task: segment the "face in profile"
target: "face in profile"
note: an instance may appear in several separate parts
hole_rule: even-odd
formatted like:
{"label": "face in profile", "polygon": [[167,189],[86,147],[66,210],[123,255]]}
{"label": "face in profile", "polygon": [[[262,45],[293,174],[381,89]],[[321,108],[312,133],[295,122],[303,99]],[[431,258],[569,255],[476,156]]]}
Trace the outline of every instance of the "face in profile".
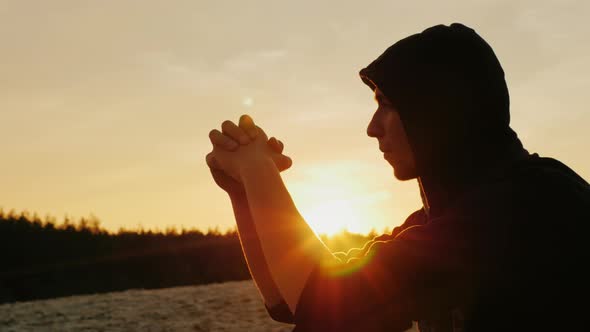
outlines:
{"label": "face in profile", "polygon": [[395,177],[400,180],[409,180],[417,177],[417,171],[414,156],[412,151],[403,125],[400,118],[399,113],[384,94],[377,88],[375,90],[375,96],[378,106],[368,126],[367,131],[368,136],[376,138],[379,144],[379,148],[383,153],[384,157],[393,168]]}

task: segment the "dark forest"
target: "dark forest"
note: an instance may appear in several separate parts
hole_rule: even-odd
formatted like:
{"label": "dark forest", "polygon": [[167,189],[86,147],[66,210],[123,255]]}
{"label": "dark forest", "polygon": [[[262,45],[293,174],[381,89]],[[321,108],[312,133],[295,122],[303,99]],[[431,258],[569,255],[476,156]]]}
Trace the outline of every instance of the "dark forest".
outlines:
{"label": "dark forest", "polygon": [[[0,303],[40,299],[82,294],[102,293],[137,288],[150,289],[249,279],[250,275],[242,253],[237,232],[233,230],[222,232],[215,228],[207,231],[169,228],[163,231],[121,229],[116,232],[110,232],[100,226],[100,220],[93,216],[74,221],[67,217],[58,223],[54,217],[48,216],[42,219],[36,214],[0,210],[0,249],[3,257],[0,272]],[[322,236],[322,240],[334,251],[345,251],[350,248],[362,246],[368,239],[376,235],[375,231],[367,236],[345,232],[332,237]]]}

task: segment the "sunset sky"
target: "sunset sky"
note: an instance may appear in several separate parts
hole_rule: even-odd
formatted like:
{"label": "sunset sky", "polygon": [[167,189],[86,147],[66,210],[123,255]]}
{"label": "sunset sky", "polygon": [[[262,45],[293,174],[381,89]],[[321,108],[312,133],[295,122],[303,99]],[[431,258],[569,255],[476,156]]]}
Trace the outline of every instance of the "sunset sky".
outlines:
{"label": "sunset sky", "polygon": [[216,187],[205,164],[205,156],[211,149],[207,133],[226,119],[236,120],[246,112],[269,134],[285,142],[285,153],[293,158],[294,165],[283,176],[301,212],[317,231],[330,231],[344,227],[356,233],[396,226],[421,205],[415,181],[397,183],[375,140],[366,136],[366,127],[376,107],[371,91],[359,79],[358,72],[397,40],[436,24],[460,22],[472,27],[492,45],[504,68],[511,95],[512,125],[529,151],[559,159],[590,180],[590,22],[590,2],[586,1],[284,1],[138,1],[10,1],[0,0],[0,207],[54,215],[61,220],[65,214],[77,218],[94,213],[108,229],[143,227],[164,229],[170,226],[206,229],[217,225],[222,229],[234,226],[233,216],[226,194]]}

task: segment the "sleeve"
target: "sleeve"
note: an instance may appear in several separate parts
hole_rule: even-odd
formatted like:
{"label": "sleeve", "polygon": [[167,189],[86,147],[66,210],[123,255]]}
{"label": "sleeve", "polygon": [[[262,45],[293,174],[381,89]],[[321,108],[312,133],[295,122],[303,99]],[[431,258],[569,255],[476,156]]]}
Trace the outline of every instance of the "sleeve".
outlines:
{"label": "sleeve", "polygon": [[308,279],[297,306],[294,321],[299,330],[310,331],[383,331],[403,331],[411,327],[411,321],[452,304],[448,301],[461,301],[463,294],[468,294],[476,264],[473,257],[479,256],[476,246],[482,242],[474,236],[481,233],[482,229],[476,229],[475,224],[469,220],[446,219],[406,228],[391,240],[373,242],[363,257],[349,260],[346,264],[328,267],[317,266]]}
{"label": "sleeve", "polygon": [[349,249],[346,253],[340,252],[334,253],[335,256],[343,262],[346,263],[350,259],[354,259],[363,257],[369,249],[375,242],[392,240],[393,239],[404,230],[412,226],[420,225],[425,223],[426,218],[423,208],[414,212],[407,217],[403,224],[394,228],[391,234],[383,234],[375,237],[371,240],[365,243],[363,247],[359,248],[353,248]]}
{"label": "sleeve", "polygon": [[[424,223],[425,218],[424,211],[421,209],[411,214],[404,222],[403,224],[395,228],[391,234],[384,234],[376,237],[369,241],[361,248],[353,248],[346,252],[336,252],[332,254],[343,263],[345,263],[352,259],[353,260],[364,256],[372,245],[377,242],[384,241],[392,239],[405,229],[412,226]],[[266,310],[272,319],[279,322],[288,323],[294,323],[294,317],[284,299],[281,303],[271,306],[265,305]]]}

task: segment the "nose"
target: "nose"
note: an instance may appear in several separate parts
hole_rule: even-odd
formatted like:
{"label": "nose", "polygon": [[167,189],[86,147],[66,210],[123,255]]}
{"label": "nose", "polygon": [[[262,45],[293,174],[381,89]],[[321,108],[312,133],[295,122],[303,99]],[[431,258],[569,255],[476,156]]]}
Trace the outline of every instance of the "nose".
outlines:
{"label": "nose", "polygon": [[377,138],[382,136],[383,134],[383,129],[379,122],[378,116],[378,112],[375,112],[375,113],[372,118],[368,125],[367,130],[367,135],[371,137]]}

